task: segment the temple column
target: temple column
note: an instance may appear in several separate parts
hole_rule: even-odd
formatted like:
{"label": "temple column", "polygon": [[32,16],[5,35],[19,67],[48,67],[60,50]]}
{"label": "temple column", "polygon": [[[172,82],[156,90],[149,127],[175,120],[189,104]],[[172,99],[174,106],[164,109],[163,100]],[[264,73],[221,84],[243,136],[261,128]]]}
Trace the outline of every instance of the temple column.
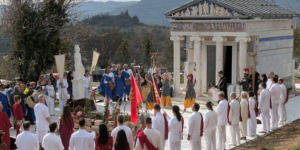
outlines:
{"label": "temple column", "polygon": [[234,40],[237,42],[239,42],[239,80],[243,79],[244,76],[243,69],[247,67],[247,42],[249,42],[252,40],[248,37],[238,37]]}
{"label": "temple column", "polygon": [[201,92],[201,58],[200,60],[201,56],[201,46],[200,48],[201,41],[204,41],[204,38],[203,37],[193,36],[195,37],[191,37],[190,40],[194,42],[194,61],[196,65],[196,71],[194,75],[194,79],[198,80],[197,81],[196,85],[195,86],[196,95],[199,96],[200,96]]}
{"label": "temple column", "polygon": [[173,47],[174,51],[174,55],[173,62],[174,60],[173,66],[174,64],[173,69],[174,70],[173,73],[174,80],[173,82],[174,86],[173,93],[174,96],[177,96],[180,91],[180,41],[184,39],[183,38],[178,36],[173,36],[170,38],[174,43],[173,42],[174,49]]}
{"label": "temple column", "polygon": [[212,41],[216,42],[216,72],[215,76],[216,74],[215,82],[217,83],[215,83],[217,86],[219,79],[218,72],[222,70],[224,73],[223,68],[223,42],[226,42],[227,40],[227,38],[226,37],[216,36],[214,37],[213,37]]}

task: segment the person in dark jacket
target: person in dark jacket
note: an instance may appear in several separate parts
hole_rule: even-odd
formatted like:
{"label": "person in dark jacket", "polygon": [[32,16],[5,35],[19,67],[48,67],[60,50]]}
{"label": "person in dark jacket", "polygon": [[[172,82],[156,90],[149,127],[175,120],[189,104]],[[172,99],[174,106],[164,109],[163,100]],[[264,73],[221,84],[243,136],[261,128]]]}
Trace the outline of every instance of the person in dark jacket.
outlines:
{"label": "person in dark jacket", "polygon": [[217,87],[219,90],[219,91],[223,91],[225,95],[225,99],[228,100],[227,97],[227,80],[225,76],[224,78],[224,74],[223,71],[219,71],[218,74],[219,78],[220,77]]}
{"label": "person in dark jacket", "polygon": [[[27,94],[24,94],[24,93],[20,91],[20,86],[18,85],[16,86],[15,87],[13,92],[11,92],[11,93],[9,97],[10,97],[10,102],[12,107],[15,102],[14,101],[14,97],[15,95],[19,95],[21,98],[22,99],[26,100],[24,99],[29,96],[33,93],[33,91],[31,88]],[[22,109],[23,107],[24,109],[25,103],[23,100],[21,103]]]}

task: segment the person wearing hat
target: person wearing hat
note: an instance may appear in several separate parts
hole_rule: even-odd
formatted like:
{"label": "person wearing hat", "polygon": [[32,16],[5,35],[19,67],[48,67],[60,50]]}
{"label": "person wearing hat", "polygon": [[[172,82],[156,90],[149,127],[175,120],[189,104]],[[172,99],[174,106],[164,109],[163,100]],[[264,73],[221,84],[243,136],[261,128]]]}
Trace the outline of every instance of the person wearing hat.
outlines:
{"label": "person wearing hat", "polygon": [[83,78],[85,81],[84,85],[85,93],[85,97],[86,99],[90,99],[91,95],[91,91],[90,86],[91,82],[90,81],[91,79],[89,75],[89,71],[87,70],[85,70],[85,73]]}
{"label": "person wearing hat", "polygon": [[219,90],[220,91],[224,92],[225,96],[225,99],[228,100],[227,97],[227,80],[225,76],[224,78],[224,74],[222,70],[218,72],[218,76],[220,77],[217,87]]}
{"label": "person wearing hat", "polygon": [[238,81],[239,85],[243,86],[242,87],[242,91],[248,92],[250,89],[249,90],[249,85],[251,82],[250,83],[248,77],[249,73],[249,69],[248,68],[244,68],[244,78],[240,81]]}

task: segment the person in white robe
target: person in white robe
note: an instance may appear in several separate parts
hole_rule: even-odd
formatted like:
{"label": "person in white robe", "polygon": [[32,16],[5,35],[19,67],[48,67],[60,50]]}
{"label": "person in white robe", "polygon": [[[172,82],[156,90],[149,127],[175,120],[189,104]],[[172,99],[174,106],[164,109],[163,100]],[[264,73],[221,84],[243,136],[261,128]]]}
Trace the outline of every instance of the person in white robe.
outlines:
{"label": "person in white robe", "polygon": [[46,100],[49,112],[51,116],[54,116],[55,114],[55,104],[54,106],[55,102],[55,90],[52,84],[51,85],[51,81],[50,79],[46,82],[48,83],[46,87],[46,88],[48,95],[46,98]]}
{"label": "person in white robe", "polygon": [[283,84],[284,80],[280,78],[278,82],[281,88],[281,92],[279,106],[279,117],[280,115],[279,124],[281,125],[285,125],[287,120],[287,115],[286,108],[285,106],[288,101],[287,89],[285,85]]}
{"label": "person in white robe", "polygon": [[86,122],[84,118],[80,118],[79,121],[79,130],[71,135],[69,147],[69,150],[93,150],[95,149],[94,144],[95,144],[94,137],[91,133],[87,132],[85,128],[86,124]]}
{"label": "person in white robe", "polygon": [[267,85],[266,89],[268,90],[272,87],[273,83],[274,72],[270,72],[268,73],[268,77],[269,77],[267,81]]}
{"label": "person in white robe", "polygon": [[132,130],[128,127],[123,124],[124,122],[124,116],[122,115],[118,115],[117,118],[118,126],[112,130],[111,135],[113,138],[113,143],[115,143],[118,131],[119,132],[122,128],[125,131],[127,138],[129,144],[131,149],[133,149],[133,139]]}
{"label": "person in white robe", "polygon": [[64,150],[64,147],[60,138],[61,137],[59,137],[55,134],[57,130],[58,126],[56,122],[52,122],[54,123],[50,123],[49,127],[50,133],[49,133],[43,137],[42,148],[43,146],[44,150]]}
{"label": "person in white robe", "polygon": [[17,148],[18,146],[18,150],[39,150],[40,145],[39,144],[38,137],[34,134],[30,132],[31,130],[31,123],[28,121],[24,121],[22,127],[23,125],[24,131],[22,133],[18,134],[18,136],[16,138],[16,143],[15,141]]}
{"label": "person in white robe", "polygon": [[261,85],[262,90],[260,94],[259,102],[258,103],[258,107],[261,117],[263,126],[263,130],[261,131],[258,132],[260,133],[265,133],[269,131],[270,131],[270,112],[269,114],[270,106],[270,93],[266,88],[266,83],[262,82]]}
{"label": "person in white robe", "polygon": [[247,135],[251,137],[255,136],[256,134],[257,123],[256,116],[256,102],[254,98],[254,93],[252,91],[248,92],[249,101],[248,99],[249,104],[250,118],[249,120],[248,118],[247,127]]}
{"label": "person in white robe", "polygon": [[[61,114],[63,110],[63,107],[65,104],[68,97],[68,92],[67,90],[69,85],[68,84],[67,80],[64,77],[62,84],[60,80],[61,79],[57,80],[57,86],[59,97],[58,95],[59,99],[59,107]],[[63,92],[64,95],[62,97],[62,90]]]}
{"label": "person in white robe", "polygon": [[[152,145],[152,146],[158,150],[163,150],[161,135],[159,131],[155,129],[152,128],[152,119],[149,117],[147,117],[144,122],[146,128],[143,130],[144,136],[145,134],[147,138]],[[149,150],[144,142],[143,146],[139,139],[140,137],[138,136],[139,134],[137,136],[137,140],[135,150]]]}
{"label": "person in white robe", "polygon": [[86,70],[83,78],[85,80],[84,85],[85,93],[85,97],[86,99],[90,99],[91,98],[91,94],[90,83],[91,78],[90,78],[88,70]]}
{"label": "person in white robe", "polygon": [[232,138],[231,142],[232,140],[231,146],[235,146],[240,144],[240,133],[239,129],[240,113],[240,105],[238,101],[236,99],[236,92],[235,94],[234,92],[230,94],[231,101],[230,104],[229,121],[231,137]]}
{"label": "person in white robe", "polygon": [[198,112],[200,108],[200,105],[198,103],[194,103],[192,107],[192,111],[193,111],[191,116],[188,121],[188,135],[187,140],[190,141],[191,146],[191,150],[201,150],[201,130],[200,130],[202,125],[204,125],[200,123],[203,122],[200,112]]}
{"label": "person in white robe", "polygon": [[247,92],[242,92],[241,94],[242,98],[240,103],[241,107],[241,116],[242,120],[239,124],[241,132],[241,140],[246,140],[247,132],[247,124],[249,116],[248,115],[249,111],[248,113],[249,110],[247,109],[249,108],[248,105],[247,96],[248,96]]}
{"label": "person in white robe", "polygon": [[152,128],[158,130],[160,132],[162,143],[163,150],[164,150],[165,146],[165,142],[166,140],[165,136],[166,132],[165,129],[167,125],[168,127],[168,123],[166,119],[165,121],[165,117],[161,112],[161,106],[158,104],[154,104],[154,116],[155,116],[152,121]]}
{"label": "person in white robe", "polygon": [[213,109],[213,103],[209,101],[209,102],[206,103],[206,107],[208,110],[208,111],[204,116],[204,135],[206,143],[206,150],[216,150],[216,130],[218,122],[218,114]]}
{"label": "person in white robe", "polygon": [[282,92],[281,87],[278,83],[278,78],[275,78],[274,76],[273,80],[273,84],[271,88],[270,89],[271,97],[272,107],[270,113],[271,111],[271,130],[278,128],[279,114],[278,115],[279,111],[278,109],[279,105],[280,98],[281,92]]}
{"label": "person in white robe", "polygon": [[34,110],[34,111],[36,118],[36,134],[38,138],[40,145],[42,142],[43,138],[48,132],[48,127],[51,122],[50,121],[50,117],[47,106],[43,103],[45,103],[45,95],[42,94],[38,96],[39,103],[35,105]]}
{"label": "person in white robe", "polygon": [[216,111],[218,115],[218,124],[217,128],[218,134],[218,141],[217,148],[222,150],[225,149],[226,137],[226,126],[228,122],[228,106],[229,106],[228,102],[225,98],[225,96],[224,92],[220,91],[218,94],[219,104],[217,106]]}
{"label": "person in white robe", "polygon": [[177,105],[173,105],[172,107],[172,111],[174,116],[172,118],[167,115],[165,111],[164,114],[167,118],[169,123],[168,125],[169,131],[168,135],[169,147],[170,150],[181,150],[181,143],[183,128],[182,123],[183,119],[179,111],[180,110],[178,106]]}

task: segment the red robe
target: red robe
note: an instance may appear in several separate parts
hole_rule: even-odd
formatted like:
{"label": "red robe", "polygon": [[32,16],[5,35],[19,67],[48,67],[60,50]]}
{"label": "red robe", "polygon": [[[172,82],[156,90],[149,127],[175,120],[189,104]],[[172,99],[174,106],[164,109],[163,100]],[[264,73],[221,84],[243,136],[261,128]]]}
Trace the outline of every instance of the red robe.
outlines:
{"label": "red robe", "polygon": [[63,146],[64,146],[64,149],[68,149],[69,147],[69,143],[72,133],[73,133],[74,123],[72,116],[71,115],[67,123],[65,124],[64,125],[61,117],[60,121],[59,130]]}
{"label": "red robe", "polygon": [[6,133],[5,134],[3,137],[3,141],[7,146],[7,150],[10,150],[10,134],[9,130],[12,126],[8,117],[6,113],[4,112],[0,112],[0,130],[1,130]]}
{"label": "red robe", "polygon": [[[24,118],[23,113],[23,109],[21,105],[19,104],[14,104],[13,107],[14,120],[16,121],[18,120],[22,120]],[[16,137],[20,132],[20,126],[17,125],[17,123],[15,123],[16,129]]]}
{"label": "red robe", "polygon": [[139,138],[139,142],[140,142],[142,148],[144,149],[144,144],[145,144],[148,150],[158,150],[158,148],[155,148],[151,142],[149,141],[147,137],[144,133],[144,131],[140,131],[137,135],[137,138]]}

